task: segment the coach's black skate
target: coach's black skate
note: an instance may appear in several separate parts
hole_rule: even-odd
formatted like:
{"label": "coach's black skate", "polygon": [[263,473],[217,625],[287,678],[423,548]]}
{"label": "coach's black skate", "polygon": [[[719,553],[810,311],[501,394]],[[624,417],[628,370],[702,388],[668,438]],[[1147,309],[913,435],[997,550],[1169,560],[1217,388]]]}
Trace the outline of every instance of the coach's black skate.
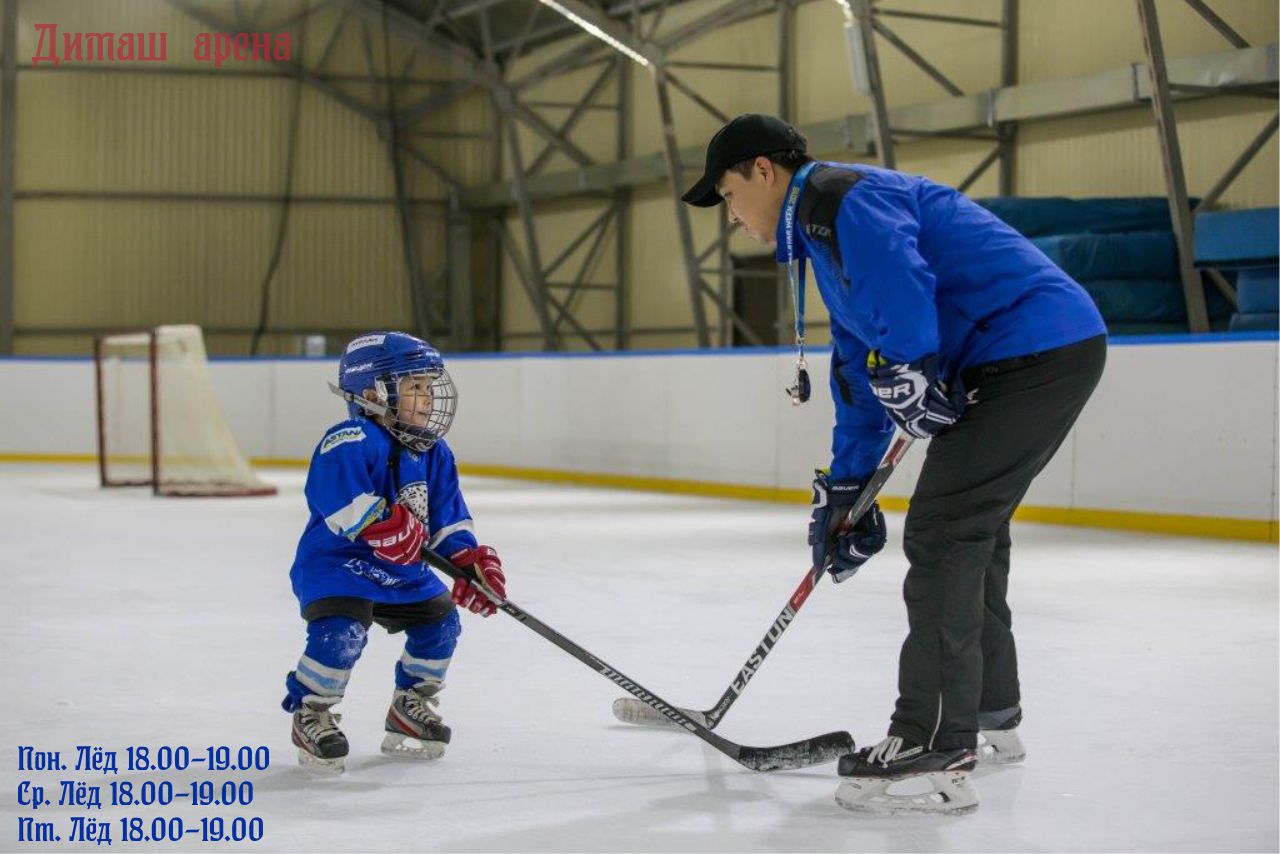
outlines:
{"label": "coach's black skate", "polygon": [[978,719],[980,728],[977,752],[979,762],[985,765],[1010,764],[1020,762],[1026,757],[1026,750],[1018,734],[1017,729],[1023,719],[1019,706],[1012,709],[998,712],[980,712]]}
{"label": "coach's black skate", "polygon": [[330,710],[330,704],[305,702],[293,713],[292,726],[292,741],[297,746],[299,763],[303,765],[337,773],[341,773],[345,768],[345,758],[349,751],[348,741],[337,725],[341,717]]}
{"label": "coach's black skate", "polygon": [[381,748],[384,754],[421,759],[438,759],[443,755],[451,737],[451,729],[443,723],[435,708],[439,701],[437,695],[444,688],[440,680],[428,679],[410,689],[396,689],[385,722],[386,733]]}
{"label": "coach's black skate", "polygon": [[976,753],[971,749],[930,750],[892,735],[875,746],[840,757],[837,773],[844,778],[835,795],[837,803],[849,810],[881,814],[900,813],[922,813],[965,814],[978,809],[979,797],[968,778],[977,761]]}

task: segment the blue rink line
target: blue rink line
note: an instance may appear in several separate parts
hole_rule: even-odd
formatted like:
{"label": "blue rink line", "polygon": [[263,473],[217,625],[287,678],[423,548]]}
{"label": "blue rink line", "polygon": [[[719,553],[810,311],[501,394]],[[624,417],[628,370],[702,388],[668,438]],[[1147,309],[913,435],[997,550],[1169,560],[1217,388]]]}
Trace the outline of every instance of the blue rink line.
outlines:
{"label": "blue rink line", "polygon": [[[794,345],[701,349],[645,349],[617,351],[583,352],[504,351],[500,352],[444,353],[448,361],[520,359],[580,359],[691,356],[741,356],[795,353]],[[1280,341],[1280,331],[1261,330],[1236,332],[1145,335],[1121,335],[1108,337],[1108,346],[1190,345],[1264,341]],[[225,363],[244,362],[258,363],[269,362],[337,362],[339,355],[320,357],[290,356],[210,356],[208,361]],[[0,362],[92,362],[92,356],[68,355],[0,355]],[[831,345],[806,347],[809,353],[830,353]]]}

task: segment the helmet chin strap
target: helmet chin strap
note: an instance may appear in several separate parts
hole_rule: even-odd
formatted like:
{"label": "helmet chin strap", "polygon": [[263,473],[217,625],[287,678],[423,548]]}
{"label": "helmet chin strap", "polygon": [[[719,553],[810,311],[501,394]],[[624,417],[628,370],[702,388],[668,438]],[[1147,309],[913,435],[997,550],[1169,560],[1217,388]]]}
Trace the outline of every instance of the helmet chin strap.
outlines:
{"label": "helmet chin strap", "polygon": [[343,390],[330,381],[328,385],[332,392],[346,401],[360,407],[370,414],[382,417],[391,417],[390,408],[385,404],[369,400],[361,395],[357,395]]}

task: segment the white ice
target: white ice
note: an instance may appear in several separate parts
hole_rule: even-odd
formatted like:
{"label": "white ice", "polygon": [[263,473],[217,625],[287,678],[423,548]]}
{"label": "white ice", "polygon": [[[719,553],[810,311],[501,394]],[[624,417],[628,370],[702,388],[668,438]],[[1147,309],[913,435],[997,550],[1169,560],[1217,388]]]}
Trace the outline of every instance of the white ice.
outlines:
{"label": "white ice", "polygon": [[[1024,688],[1026,764],[975,774],[983,805],[969,818],[863,818],[836,806],[834,765],[776,773],[751,773],[685,733],[629,728],[609,714],[615,687],[504,614],[484,621],[468,614],[441,708],[455,735],[447,757],[435,764],[391,760],[378,752],[399,642],[375,627],[341,708],[352,751],[345,776],[325,780],[297,767],[281,700],[284,674],[298,660],[304,634],[286,574],[305,515],[300,472],[269,473],[282,492],[271,499],[157,499],[139,490],[100,491],[88,467],[0,466],[3,614],[0,630],[0,850],[85,850],[95,846],[66,842],[74,814],[110,819],[118,850],[192,850],[198,843],[121,846],[115,821],[123,815],[262,816],[266,838],[245,850],[621,851],[1277,851],[1277,549],[1273,546],[1016,524],[1011,594]],[[807,567],[805,508],[467,478],[465,490],[482,536],[503,554],[512,600],[673,703],[704,709],[717,699]],[[905,629],[901,518],[890,515],[891,545],[852,581],[820,587],[718,731],[737,742],[773,745],[836,729],[849,729],[861,745],[881,738],[895,695],[896,657]],[[272,767],[261,774],[18,772],[18,746],[60,751],[69,765],[82,743],[123,752],[129,746],[268,745]],[[100,812],[57,806],[57,780],[109,781],[252,779],[257,795],[251,808],[109,808]],[[54,822],[60,844],[18,845],[18,816]],[[35,811],[16,802],[22,780],[46,784],[54,804]]]}

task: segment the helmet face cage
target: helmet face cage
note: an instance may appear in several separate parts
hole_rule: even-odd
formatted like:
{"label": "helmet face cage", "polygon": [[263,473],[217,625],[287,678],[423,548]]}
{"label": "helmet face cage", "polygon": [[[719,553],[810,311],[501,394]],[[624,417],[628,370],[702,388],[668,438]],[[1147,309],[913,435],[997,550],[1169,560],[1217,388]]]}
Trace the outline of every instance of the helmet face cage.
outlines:
{"label": "helmet face cage", "polygon": [[[433,371],[413,370],[401,371],[381,376],[373,383],[378,403],[387,408],[384,424],[392,435],[407,448],[417,451],[425,451],[446,435],[452,423],[456,409],[457,395],[455,386],[447,371],[442,367]],[[410,396],[402,400],[401,391],[406,380],[417,381],[418,389]]]}
{"label": "helmet face cage", "polygon": [[[456,408],[457,392],[439,353],[424,340],[402,332],[372,332],[360,336],[349,343],[339,365],[339,390],[347,398],[349,416],[374,419],[383,424],[398,442],[411,450],[425,451],[442,438],[451,426]],[[373,391],[372,400],[366,394]]]}

